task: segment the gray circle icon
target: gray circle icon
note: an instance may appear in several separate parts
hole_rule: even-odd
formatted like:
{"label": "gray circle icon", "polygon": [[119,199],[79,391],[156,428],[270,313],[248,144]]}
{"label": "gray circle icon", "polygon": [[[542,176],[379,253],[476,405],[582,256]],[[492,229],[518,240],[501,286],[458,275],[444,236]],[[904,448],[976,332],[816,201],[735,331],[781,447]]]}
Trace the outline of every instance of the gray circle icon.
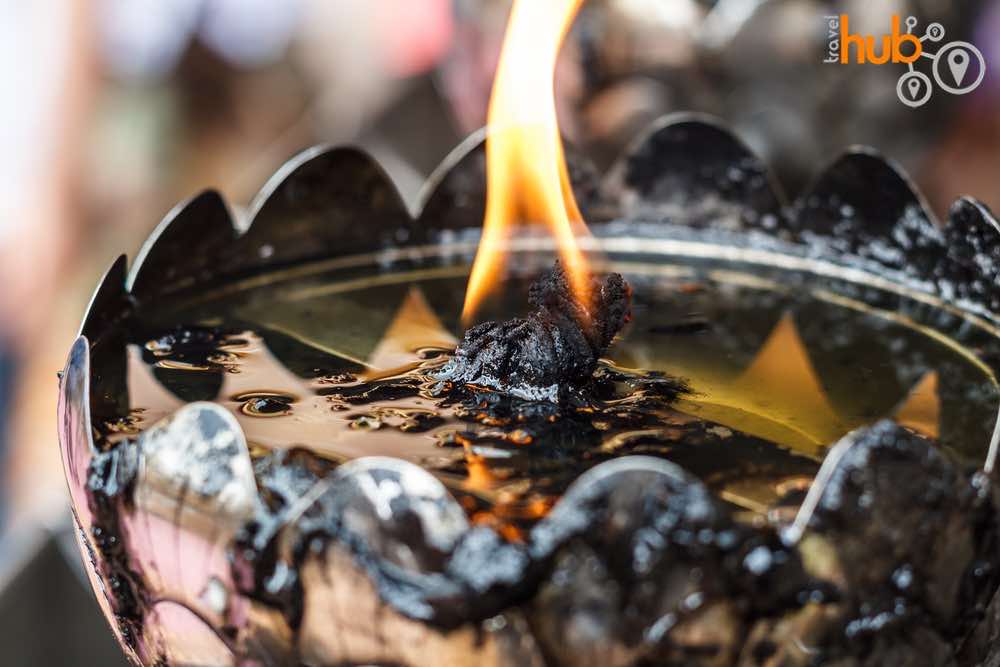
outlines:
{"label": "gray circle icon", "polygon": [[932,92],[932,84],[930,79],[926,74],[914,70],[903,74],[899,79],[897,83],[897,95],[901,102],[906,105],[915,108],[923,105],[930,99]]}
{"label": "gray circle icon", "polygon": [[937,22],[935,22],[928,25],[925,31],[925,37],[933,42],[939,42],[944,38],[945,30],[942,24]]}
{"label": "gray circle icon", "polygon": [[981,52],[971,43],[964,41],[954,41],[945,45],[935,54],[932,69],[935,80],[942,89],[953,94],[965,94],[977,88],[983,80],[986,70],[985,60]]}

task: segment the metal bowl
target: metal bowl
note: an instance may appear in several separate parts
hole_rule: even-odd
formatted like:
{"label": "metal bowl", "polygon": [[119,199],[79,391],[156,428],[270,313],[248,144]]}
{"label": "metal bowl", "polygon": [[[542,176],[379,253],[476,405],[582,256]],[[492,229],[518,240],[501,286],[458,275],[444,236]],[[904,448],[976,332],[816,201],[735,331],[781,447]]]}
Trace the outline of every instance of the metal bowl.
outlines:
{"label": "metal bowl", "polygon": [[[230,412],[214,403],[192,402],[139,433],[130,433],[124,329],[138,313],[156,313],[195,295],[238,288],[271,273],[335,266],[388,270],[402,262],[458,265],[471,261],[485,204],[483,134],[463,143],[432,176],[417,204],[409,208],[378,164],[353,148],[312,148],[281,167],[239,221],[212,190],[177,206],[155,230],[128,271],[122,255],[98,285],[61,377],[58,415],[61,447],[81,555],[102,609],[126,655],[136,664],[259,665],[777,665],[973,664],[992,659],[1000,615],[994,474],[998,435],[969,447],[983,456],[974,464],[887,420],[854,432],[830,447],[794,518],[779,526],[738,523],[697,478],[662,459],[631,455],[601,463],[579,477],[523,543],[509,543],[489,529],[473,525],[441,481],[411,462],[382,456],[357,459],[317,474],[289,459],[278,466],[299,481],[280,484],[252,464],[245,434]],[[571,178],[598,247],[611,258],[717,263],[799,278],[804,285],[905,316],[944,342],[966,348],[991,378],[1000,368],[1000,226],[986,207],[970,198],[958,199],[942,227],[897,166],[867,148],[850,149],[822,170],[806,193],[789,204],[759,159],[717,122],[700,116],[674,115],[653,124],[604,178],[570,150]],[[270,525],[259,526],[261,493],[286,494]],[[129,436],[109,443],[100,430],[116,419]],[[253,541],[243,539],[252,521],[258,522]]]}

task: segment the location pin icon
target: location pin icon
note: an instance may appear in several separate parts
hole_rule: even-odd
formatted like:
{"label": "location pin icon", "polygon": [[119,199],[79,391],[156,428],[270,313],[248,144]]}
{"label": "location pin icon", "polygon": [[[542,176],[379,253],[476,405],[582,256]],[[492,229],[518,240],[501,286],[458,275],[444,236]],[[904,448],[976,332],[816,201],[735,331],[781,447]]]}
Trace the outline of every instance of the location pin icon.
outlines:
{"label": "location pin icon", "polygon": [[915,100],[917,99],[920,86],[920,81],[915,78],[911,78],[907,83],[907,87],[909,90],[911,98]]}
{"label": "location pin icon", "polygon": [[955,81],[955,86],[960,86],[968,68],[970,60],[969,55],[965,50],[958,48],[953,50],[948,55],[948,65],[951,73]]}

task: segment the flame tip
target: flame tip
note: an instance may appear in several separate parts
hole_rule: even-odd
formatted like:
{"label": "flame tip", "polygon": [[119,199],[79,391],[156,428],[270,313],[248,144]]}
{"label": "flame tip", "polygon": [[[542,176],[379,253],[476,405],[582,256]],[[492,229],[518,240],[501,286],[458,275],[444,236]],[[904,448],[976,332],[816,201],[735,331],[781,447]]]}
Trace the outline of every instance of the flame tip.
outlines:
{"label": "flame tip", "polygon": [[483,232],[470,276],[462,317],[463,325],[472,320],[483,300],[491,291],[506,260],[505,243],[514,224],[520,221],[545,222],[555,238],[574,296],[582,305],[590,302],[590,271],[576,238],[577,233],[586,233],[586,228],[573,194],[558,126],[554,89],[554,73],[560,46],[584,0],[515,0],[511,10],[489,105],[486,142],[487,164],[487,196]]}

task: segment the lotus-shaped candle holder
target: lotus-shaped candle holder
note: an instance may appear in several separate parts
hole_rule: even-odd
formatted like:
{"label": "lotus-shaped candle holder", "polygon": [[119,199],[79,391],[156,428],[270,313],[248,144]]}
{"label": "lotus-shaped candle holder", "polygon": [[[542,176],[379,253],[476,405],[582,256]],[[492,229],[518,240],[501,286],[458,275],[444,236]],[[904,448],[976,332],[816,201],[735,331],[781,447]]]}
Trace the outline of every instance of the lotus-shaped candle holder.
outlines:
{"label": "lotus-shaped candle holder", "polygon": [[[254,291],[278,283],[324,296],[366,286],[450,279],[460,284],[476,246],[485,201],[483,135],[472,136],[435,172],[416,206],[407,206],[377,163],[355,148],[312,148],[282,167],[238,221],[216,192],[204,192],[174,209],[152,234],[129,269],[123,256],[107,272],[94,295],[60,380],[59,431],[80,551],[100,606],[129,659],[140,665],[299,665],[517,666],[978,664],[994,659],[1000,607],[994,600],[1000,563],[995,489],[997,374],[1000,362],[1000,227],[985,206],[968,197],[958,200],[941,226],[899,168],[869,149],[851,149],[823,169],[804,196],[788,203],[759,159],[712,119],[683,115],[664,118],[640,137],[602,180],[581,156],[568,155],[574,188],[594,235],[589,246],[629,275],[667,275],[670,294],[699,294],[699,281],[730,285],[696,299],[727,293],[737,312],[714,340],[721,359],[758,328],[754,313],[777,297],[743,303],[740,290],[805,295],[820,307],[765,325],[752,347],[778,346],[768,366],[740,357],[741,376],[698,384],[679,412],[698,415],[606,437],[595,419],[587,447],[548,449],[501,432],[489,447],[460,440],[435,443],[446,462],[408,457],[358,443],[403,441],[404,431],[432,432],[436,417],[413,409],[344,410],[362,404],[346,377],[394,367],[399,350],[385,332],[402,321],[445,349],[461,332],[441,293],[400,288],[404,302],[346,300],[334,311],[284,308],[304,292],[258,304]],[[556,490],[539,500],[544,509],[501,522],[483,506],[502,502],[475,483],[492,455],[524,486],[542,478]],[[869,354],[910,396],[899,409],[862,382],[837,391],[867,396],[871,414],[845,413],[829,395],[839,367]],[[345,440],[343,457],[320,450],[327,429],[312,416],[339,411],[366,440]],[[278,359],[267,394],[240,385],[254,344]],[[263,343],[214,325],[220,305],[238,303],[241,321],[264,323]],[[686,361],[685,320],[661,339],[685,375],[701,376]],[[856,341],[838,328],[842,309],[882,322]],[[811,363],[801,341],[818,327],[825,363]],[[756,412],[727,393],[783,395]],[[523,256],[552,250],[542,238],[514,243]],[[641,283],[635,327],[648,317]],[[717,415],[738,414],[738,429]],[[768,482],[745,490],[754,474]]]}

